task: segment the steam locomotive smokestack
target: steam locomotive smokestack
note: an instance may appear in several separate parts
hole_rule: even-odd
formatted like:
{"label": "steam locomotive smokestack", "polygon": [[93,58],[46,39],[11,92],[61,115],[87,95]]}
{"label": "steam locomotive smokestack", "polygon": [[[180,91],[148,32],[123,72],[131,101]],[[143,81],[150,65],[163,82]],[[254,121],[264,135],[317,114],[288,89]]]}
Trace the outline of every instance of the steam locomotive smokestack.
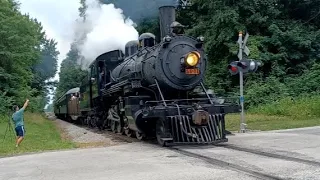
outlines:
{"label": "steam locomotive smokestack", "polygon": [[161,6],[159,9],[159,19],[160,25],[161,39],[163,39],[166,35],[170,34],[170,27],[171,23],[175,21],[176,18],[175,13],[175,7],[173,6]]}

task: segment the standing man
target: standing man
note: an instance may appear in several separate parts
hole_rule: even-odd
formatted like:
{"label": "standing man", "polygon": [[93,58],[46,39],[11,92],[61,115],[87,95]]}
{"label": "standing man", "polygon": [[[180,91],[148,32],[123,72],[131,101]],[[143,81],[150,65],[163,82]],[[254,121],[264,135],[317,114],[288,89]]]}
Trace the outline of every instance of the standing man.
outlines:
{"label": "standing man", "polygon": [[15,129],[17,137],[16,142],[16,147],[18,147],[20,143],[21,143],[24,138],[25,133],[24,124],[24,119],[23,117],[25,108],[28,106],[29,101],[28,98],[24,104],[24,105],[21,109],[16,105],[13,106],[13,110],[15,111],[12,116],[12,119],[15,125]]}

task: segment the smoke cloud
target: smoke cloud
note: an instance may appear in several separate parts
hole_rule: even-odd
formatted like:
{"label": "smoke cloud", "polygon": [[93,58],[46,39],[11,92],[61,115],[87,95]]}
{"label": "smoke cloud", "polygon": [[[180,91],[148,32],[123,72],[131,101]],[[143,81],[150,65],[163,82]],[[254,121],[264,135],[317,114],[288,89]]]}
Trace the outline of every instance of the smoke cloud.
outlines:
{"label": "smoke cloud", "polygon": [[58,70],[55,77],[51,80],[58,80],[59,78],[60,67],[62,60],[66,58],[66,55],[70,49],[70,45],[76,40],[77,47],[84,59],[82,64],[84,69],[98,56],[103,53],[112,50],[119,49],[123,50],[127,41],[138,39],[138,32],[135,30],[133,21],[124,17],[122,10],[117,8],[112,4],[99,4],[97,0],[87,0],[88,9],[86,10],[87,18],[86,22],[82,22],[79,17],[79,13],[78,9],[81,5],[79,0],[19,0],[21,4],[20,11],[24,14],[26,13],[39,20],[43,26],[49,38],[55,39],[58,43],[57,47],[60,53],[58,57]]}
{"label": "smoke cloud", "polygon": [[76,38],[80,38],[80,43],[78,40],[78,49],[83,57],[81,64],[83,68],[87,68],[89,64],[101,54],[110,51],[118,49],[124,51],[125,49],[125,44],[129,41],[138,39],[138,33],[135,28],[135,24],[132,20],[128,18],[126,19],[121,9],[117,8],[112,4],[101,4],[96,0],[87,0],[86,21],[77,22],[75,28]]}
{"label": "smoke cloud", "polygon": [[[65,59],[67,54],[70,49],[70,45],[76,40],[80,53],[84,58],[83,68],[85,68],[88,63],[90,63],[99,55],[110,50],[119,49],[123,50],[126,42],[138,38],[138,32],[134,29],[134,24],[131,20],[124,17],[121,9],[115,8],[113,4],[100,5],[97,0],[87,0],[88,7],[87,12],[87,21],[84,23],[80,21],[75,22],[79,17],[78,9],[80,6],[80,0],[19,0],[20,4],[20,11],[24,14],[28,14],[32,17],[40,21],[48,37],[56,40],[58,44],[57,48],[60,53],[58,57],[58,70],[55,77],[50,80],[59,80],[60,65],[63,59]],[[50,100],[52,103],[52,95],[50,95]],[[83,40],[82,37],[86,37]]]}

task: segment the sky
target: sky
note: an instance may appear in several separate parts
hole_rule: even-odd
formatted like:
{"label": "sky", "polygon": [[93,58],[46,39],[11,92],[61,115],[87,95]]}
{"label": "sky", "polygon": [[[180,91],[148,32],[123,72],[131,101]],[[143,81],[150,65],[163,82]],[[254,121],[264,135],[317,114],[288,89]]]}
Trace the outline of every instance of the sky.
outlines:
{"label": "sky", "polygon": [[[57,43],[57,48],[60,53],[58,56],[58,64],[57,71],[55,77],[51,80],[59,80],[60,65],[62,61],[66,56],[67,52],[69,51],[73,36],[73,24],[78,15],[79,0],[19,0],[20,4],[20,9],[21,13],[25,14],[29,14],[31,17],[36,18],[40,21],[45,31],[48,38],[53,38]],[[53,95],[49,95],[50,99],[49,103],[52,103],[53,99]],[[52,90],[49,91],[53,94]],[[44,107],[45,109],[48,104]],[[56,88],[53,89],[56,90]]]}
{"label": "sky", "polygon": [[38,19],[41,23],[45,31],[47,36],[56,40],[57,44],[57,48],[60,53],[58,57],[58,71],[53,80],[59,80],[58,74],[62,60],[66,57],[66,53],[69,51],[73,36],[73,30],[72,28],[75,20],[78,16],[78,8],[80,5],[78,0],[19,0],[20,4],[20,11],[25,14],[29,14],[30,16]]}

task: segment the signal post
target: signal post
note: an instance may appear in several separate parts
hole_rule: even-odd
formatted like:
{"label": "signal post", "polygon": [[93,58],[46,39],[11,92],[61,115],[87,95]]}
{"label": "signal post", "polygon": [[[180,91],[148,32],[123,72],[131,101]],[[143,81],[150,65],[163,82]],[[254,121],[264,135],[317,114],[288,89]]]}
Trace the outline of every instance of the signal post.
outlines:
{"label": "signal post", "polygon": [[235,75],[239,74],[240,88],[240,95],[241,113],[240,132],[245,134],[246,130],[245,120],[244,107],[243,84],[243,75],[247,73],[254,72],[256,71],[261,64],[260,62],[257,62],[251,59],[243,58],[243,52],[248,56],[250,52],[250,51],[246,45],[249,35],[247,32],[243,41],[243,34],[240,30],[239,35],[239,37],[237,42],[239,45],[238,57],[239,61],[235,61],[231,62],[228,66],[229,71],[231,75]]}

